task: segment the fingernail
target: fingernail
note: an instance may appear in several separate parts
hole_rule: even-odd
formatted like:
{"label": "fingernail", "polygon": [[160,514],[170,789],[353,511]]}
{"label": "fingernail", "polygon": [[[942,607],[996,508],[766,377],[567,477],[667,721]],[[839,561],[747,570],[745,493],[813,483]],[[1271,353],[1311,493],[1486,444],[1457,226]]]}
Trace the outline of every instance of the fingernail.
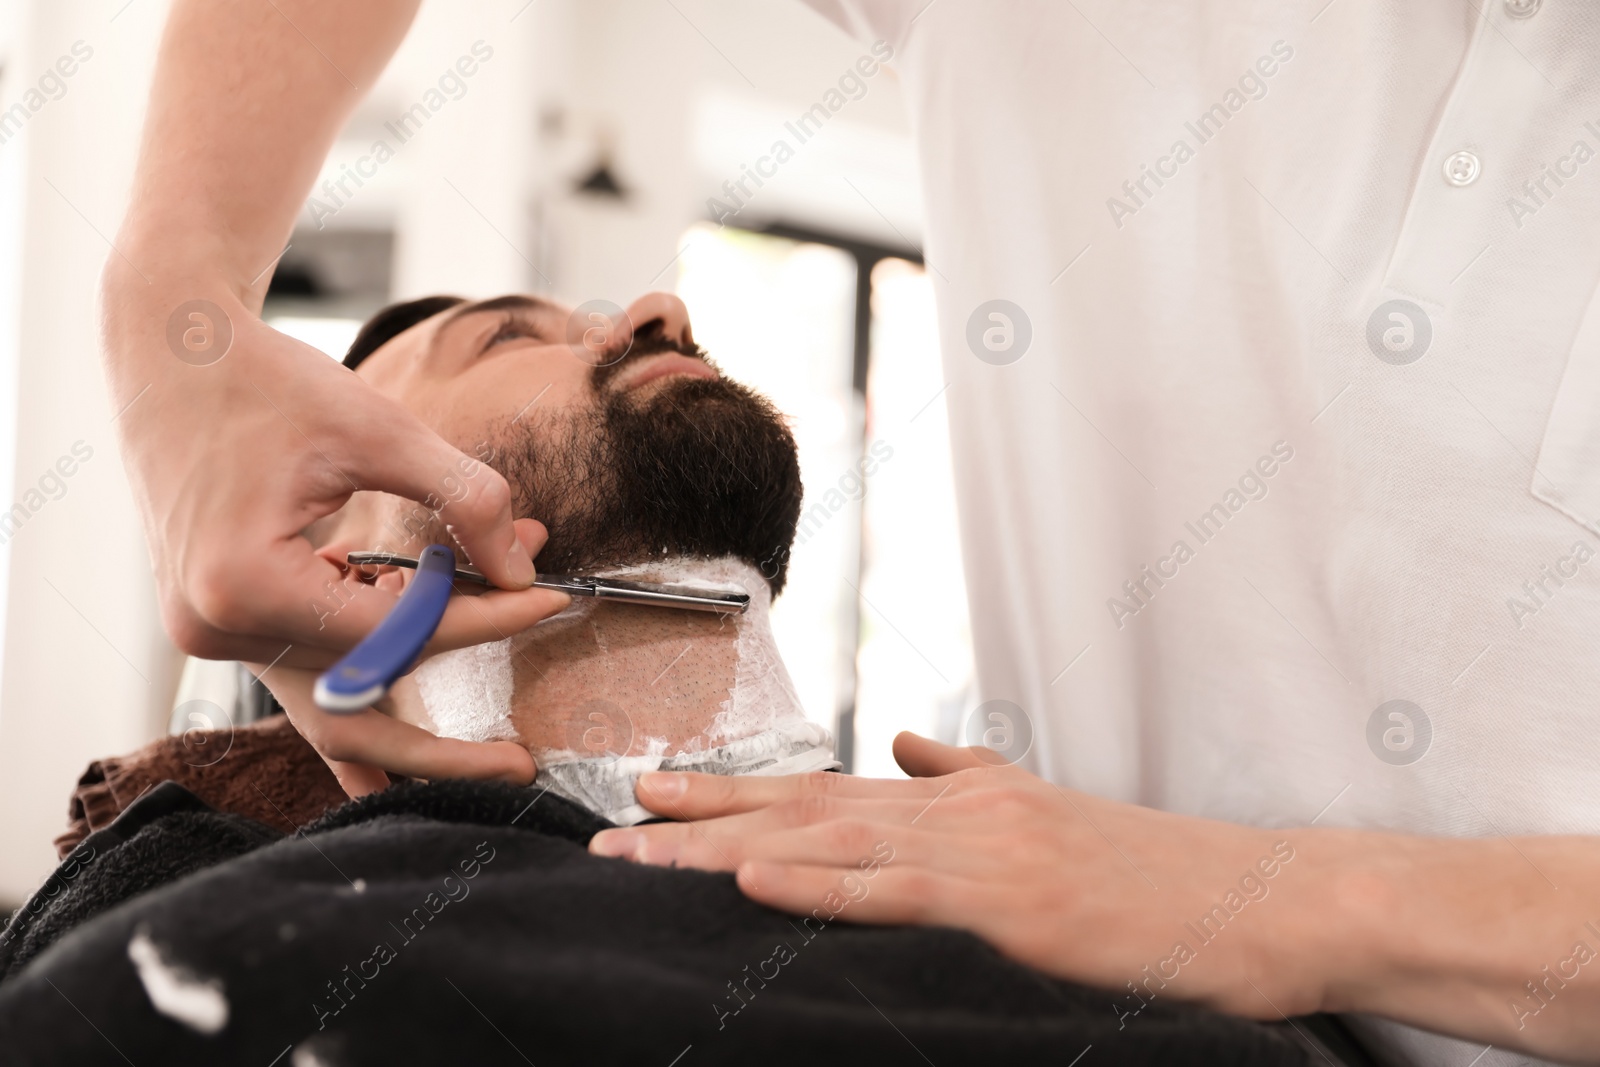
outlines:
{"label": "fingernail", "polygon": [[590,851],[594,854],[607,857],[630,858],[637,849],[640,842],[640,835],[630,830],[607,830],[599,833],[591,840]]}
{"label": "fingernail", "polygon": [[525,587],[531,585],[536,573],[531,558],[518,540],[514,539],[513,544],[507,555],[507,568],[511,579],[519,585]]}
{"label": "fingernail", "polygon": [[736,871],[736,879],[754,888],[769,887],[778,881],[780,875],[778,867],[774,864],[755,861],[749,861],[738,867]]}
{"label": "fingernail", "polygon": [[652,772],[641,776],[640,782],[643,787],[662,799],[673,800],[683,796],[688,786],[688,780],[681,775],[669,772]]}

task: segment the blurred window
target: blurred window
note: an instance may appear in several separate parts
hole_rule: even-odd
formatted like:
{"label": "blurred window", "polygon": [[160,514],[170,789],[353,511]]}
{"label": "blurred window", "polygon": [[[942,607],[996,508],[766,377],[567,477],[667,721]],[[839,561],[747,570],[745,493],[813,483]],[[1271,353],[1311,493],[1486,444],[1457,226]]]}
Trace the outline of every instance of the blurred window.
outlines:
{"label": "blurred window", "polygon": [[797,441],[806,493],[785,591],[772,612],[776,637],[809,717],[835,731],[846,770],[878,776],[899,776],[890,751],[893,735],[906,728],[952,741],[971,686],[972,660],[950,467],[950,454],[931,285],[915,253],[789,227],[775,227],[763,233],[698,224],[680,241],[678,292],[690,308],[696,339],[729,375],[765,393],[788,417]]}

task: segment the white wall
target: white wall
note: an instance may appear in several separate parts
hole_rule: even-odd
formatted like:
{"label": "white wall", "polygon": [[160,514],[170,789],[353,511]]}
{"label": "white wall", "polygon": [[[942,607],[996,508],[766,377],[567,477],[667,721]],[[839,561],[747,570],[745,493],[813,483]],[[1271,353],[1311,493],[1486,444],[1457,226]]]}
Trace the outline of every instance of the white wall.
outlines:
{"label": "white wall", "polygon": [[94,52],[66,82],[66,93],[33,113],[21,134],[0,147],[7,184],[6,211],[24,219],[3,255],[19,257],[18,273],[0,273],[11,284],[0,305],[12,311],[0,324],[6,345],[14,346],[15,432],[11,483],[0,507],[21,499],[80,440],[93,454],[65,483],[67,492],[30,515],[9,544],[3,664],[0,668],[0,898],[19,899],[54,866],[50,839],[63,829],[71,787],[90,759],[135,748],[161,727],[170,701],[177,658],[159,628],[146,548],[117,451],[95,346],[96,281],[123,208],[163,5],[155,1],[134,4],[111,21],[116,8],[99,4],[42,2],[21,5],[22,29],[9,56],[0,106],[8,107],[80,39]]}
{"label": "white wall", "polygon": [[[322,221],[326,226],[397,226],[396,298],[448,291],[478,296],[516,288],[552,292],[575,301],[606,297],[620,304],[651,288],[671,288],[678,238],[691,222],[706,217],[706,200],[769,147],[784,123],[815,103],[866,50],[794,0],[542,0],[443,4],[426,2],[415,29],[330,156],[325,177],[369,151],[373,141],[447,66],[479,39],[495,50],[459,101],[450,102],[339,213]],[[731,221],[745,227],[781,218],[896,244],[920,240],[920,208],[913,157],[898,84],[887,70],[869,81],[866,96],[852,101]],[[614,148],[617,173],[634,193],[621,205],[574,195],[571,184],[591,167],[602,135]]]}
{"label": "white wall", "polygon": [[[614,0],[582,5],[572,80],[548,90],[572,118],[569,138],[556,148],[545,188],[564,293],[582,299],[605,297],[622,302],[641,290],[672,287],[672,272],[662,273],[678,250],[676,240],[690,221],[706,217],[706,200],[769,149],[784,123],[816,103],[866,49],[793,0],[674,0],[674,4]],[[733,224],[750,227],[775,218],[870,236],[889,244],[919,239],[920,205],[902,100],[892,72],[871,79],[865,97],[850,102],[754,195]],[[590,129],[598,124],[617,129],[618,170],[639,192],[627,206],[563,210],[572,200],[558,184],[586,163]],[[902,179],[892,191],[878,187],[877,175],[887,167]],[[845,177],[872,196],[876,205],[864,204]]]}
{"label": "white wall", "polygon": [[[480,38],[495,50],[459,100],[450,101],[326,226],[396,226],[396,298],[444,290],[478,297],[520,288],[625,303],[648,288],[672,288],[677,239],[727,180],[766,149],[784,121],[813,105],[865,49],[792,0],[502,0],[426,0],[417,28],[328,159],[330,173],[368,151],[374,138]],[[176,660],[157,620],[145,546],[116,450],[95,350],[94,283],[121,215],[164,3],[138,0],[125,8],[80,0],[9,0],[5,16],[17,23],[0,108],[80,38],[96,50],[61,98],[42,108],[0,154],[0,419],[8,418],[7,387],[14,382],[14,475],[3,507],[81,438],[95,455],[9,544],[0,685],[0,901],[20,899],[49,871],[74,780],[92,758],[126,752],[163,730],[175,683]],[[755,197],[736,224],[777,217],[894,242],[918,239],[919,202],[899,87],[885,71]],[[600,130],[612,136],[619,176],[635,190],[627,204],[594,203],[571,194],[571,181],[589,169]]]}

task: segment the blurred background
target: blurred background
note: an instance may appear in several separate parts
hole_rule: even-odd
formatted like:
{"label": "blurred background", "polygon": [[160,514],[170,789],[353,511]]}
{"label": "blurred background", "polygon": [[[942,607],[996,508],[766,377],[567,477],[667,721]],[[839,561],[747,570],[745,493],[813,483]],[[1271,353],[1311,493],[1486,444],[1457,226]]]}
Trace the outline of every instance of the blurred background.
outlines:
{"label": "blurred background", "polygon": [[[861,78],[855,66],[870,51],[792,0],[427,0],[408,39],[333,149],[276,273],[263,317],[337,358],[365,316],[389,301],[441,292],[479,298],[516,290],[625,304],[648,289],[676,290],[690,308],[696,338],[730,375],[763,391],[787,414],[799,443],[806,498],[787,591],[773,611],[777,637],[810,718],[834,730],[850,770],[897,776],[888,743],[903,728],[952,740],[971,700],[971,649],[951,487],[944,398],[930,283],[923,269],[917,169],[893,66]],[[186,665],[159,625],[145,540],[120,460],[95,346],[96,280],[122,216],[165,6],[162,0],[7,0],[0,4],[0,510],[0,877],[0,911],[23,899],[50,870],[72,787],[91,759],[125,753],[168,730]],[[71,78],[46,77],[60,55],[81,57]],[[474,57],[474,75],[452,74],[461,56]]]}

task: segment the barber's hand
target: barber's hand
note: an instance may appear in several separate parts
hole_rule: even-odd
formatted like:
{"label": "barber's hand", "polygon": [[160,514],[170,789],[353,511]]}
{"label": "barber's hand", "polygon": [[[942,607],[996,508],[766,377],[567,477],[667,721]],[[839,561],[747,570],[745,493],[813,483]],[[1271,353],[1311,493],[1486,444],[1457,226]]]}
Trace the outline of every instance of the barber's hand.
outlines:
{"label": "barber's hand", "polygon": [[[739,888],[751,898],[787,912],[852,922],[941,925],[969,930],[1009,957],[1061,978],[1113,989],[1120,1014],[1136,1013],[1141,1002],[1128,994],[1127,983],[1145,984],[1145,966],[1158,973],[1145,994],[1201,1001],[1232,1013],[1266,1019],[1316,1010],[1323,995],[1311,961],[1281,953],[1283,918],[1315,887],[1316,830],[1268,831],[1155,811],[1054,787],[980,749],[956,749],[902,732],[894,754],[912,780],[881,780],[826,773],[784,777],[740,777],[660,773],[644,776],[636,792],[642,805],[677,822],[603,831],[591,841],[591,852],[650,864],[736,871]],[[1242,905],[1212,942],[1204,943],[1184,923],[1197,923],[1232,892]],[[1179,940],[1194,952],[1188,963],[1173,958]],[[1274,876],[1262,876],[1263,856]]]}
{"label": "barber's hand", "polygon": [[[358,489],[384,491],[435,506],[474,564],[504,591],[451,603],[432,646],[435,650],[479,643],[522,630],[556,610],[560,598],[530,587],[535,567],[513,528],[510,490],[499,473],[459,452],[398,404],[384,397],[326,355],[265,326],[225,285],[142,280],[113,255],[103,288],[105,360],[122,449],[152,554],[163,622],[179,648],[198,657],[324,667],[373,628],[393,601],[375,596],[342,603],[333,596],[343,577],[339,565],[318,556],[300,531],[337,509]],[[145,272],[159,279],[171,279],[148,248],[140,253]],[[196,299],[210,302],[197,319],[179,310]],[[226,330],[233,336],[225,352],[217,349]]]}
{"label": "barber's hand", "polygon": [[[537,767],[529,750],[518,742],[471,742],[441,737],[393,716],[396,691],[409,682],[406,677],[372,707],[352,714],[330,714],[314,704],[314,687],[321,670],[281,664],[246,663],[284,708],[292,723],[324,760],[349,796],[357,797],[389,787],[391,774],[422,779],[465,778],[527,784],[533,781]],[[374,582],[362,581],[356,569],[345,571],[337,586],[337,596],[349,604],[372,602],[381,616],[391,609],[415,575],[413,570],[383,566]],[[517,530],[520,544],[535,557],[547,539],[547,530],[538,522],[518,521]],[[492,593],[452,596],[450,610],[481,611],[484,604],[503,594]],[[544,616],[560,611],[572,601],[567,593],[541,590]],[[424,650],[422,660],[451,646],[435,637]],[[496,629],[492,640],[502,639],[518,631]]]}
{"label": "barber's hand", "polygon": [[389,787],[391,774],[427,780],[451,778],[504,781],[521,786],[533,782],[537,764],[528,749],[515,742],[473,742],[439,737],[420,727],[390,716],[387,696],[371,708],[352,714],[331,714],[314,705],[313,690],[319,671],[300,668],[247,664],[275,696],[294,725],[324,760],[348,796],[355,798]]}
{"label": "barber's hand", "polygon": [[536,764],[528,749],[517,742],[473,742],[439,737],[420,727],[390,716],[387,696],[371,708],[352,714],[331,714],[314,705],[313,692],[319,670],[248,663],[274,695],[294,725],[327,764],[349,797],[355,798],[388,788],[391,774],[427,780],[450,778],[498,780],[520,785],[532,783],[536,773]]}
{"label": "barber's hand", "polygon": [[[248,663],[249,667],[274,695],[294,725],[328,765],[348,795],[355,798],[388,787],[390,773],[420,779],[463,778],[529,784],[536,774],[536,764],[526,746],[511,741],[480,743],[440,737],[420,727],[394,717],[396,699],[411,679],[403,678],[371,708],[352,714],[332,714],[316,706],[313,694],[319,670],[276,664]],[[338,592],[347,599],[369,598],[391,607],[416,575],[415,571],[394,567],[377,568],[376,581],[362,581],[354,568],[345,574]],[[548,537],[543,525],[533,522],[518,522],[518,535],[529,554],[536,557]],[[452,600],[471,609],[496,594],[453,596]],[[554,591],[549,600],[551,614],[570,604],[570,595]],[[421,659],[445,649],[431,642]]]}

